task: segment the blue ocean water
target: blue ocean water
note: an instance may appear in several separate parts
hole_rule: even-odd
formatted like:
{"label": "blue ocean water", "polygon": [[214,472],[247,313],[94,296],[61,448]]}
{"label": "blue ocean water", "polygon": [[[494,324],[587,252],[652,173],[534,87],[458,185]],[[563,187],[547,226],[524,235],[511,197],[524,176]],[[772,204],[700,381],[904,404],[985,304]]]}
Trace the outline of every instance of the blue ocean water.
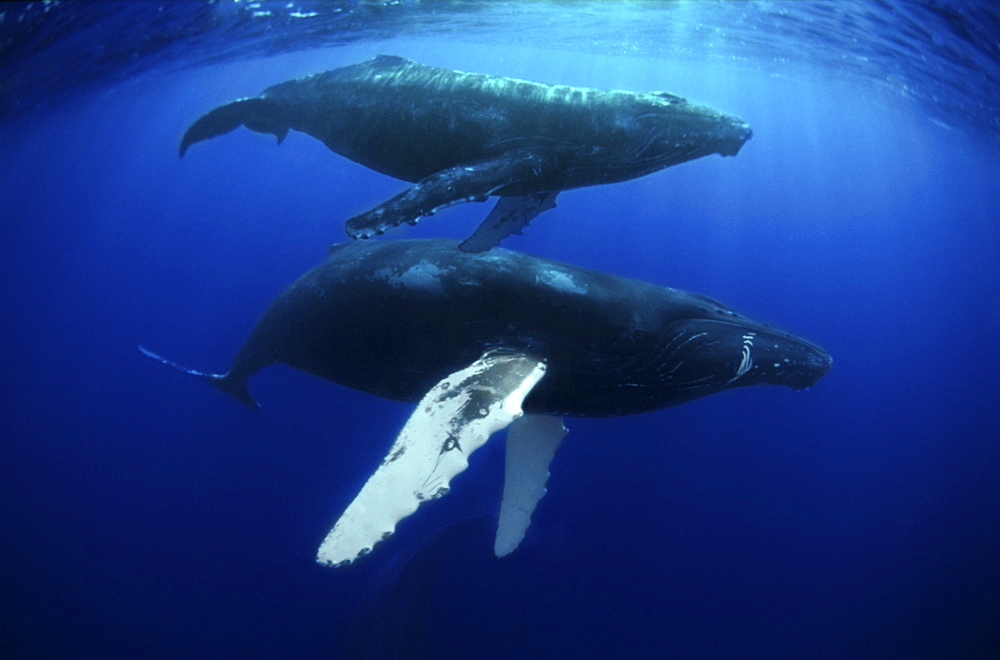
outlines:
{"label": "blue ocean water", "polygon": [[[599,657],[719,656],[990,657],[1000,652],[1000,462],[996,358],[1000,335],[1000,173],[996,119],[999,27],[987,4],[891,3],[178,3],[11,3],[0,25],[0,189],[3,358],[0,457],[0,653],[5,657]],[[141,357],[138,343],[200,369],[223,371],[268,301],[344,237],[341,221],[397,193],[404,185],[333,154],[313,138],[293,132],[283,144],[244,129],[200,145],[178,160],[179,136],[202,112],[286,79],[391,53],[429,64],[536,80],[609,88],[666,90],[746,118],[755,135],[736,158],[707,157],[625,183],[570,191],[504,247],[704,294],[823,345],[835,366],[811,391],[746,387],[645,416],[572,421],[525,544],[507,560],[492,557],[492,536],[502,479],[502,442],[480,449],[446,498],[425,506],[363,562],[335,571],[313,563],[318,544],[382,456],[412,409],[275,366],[252,380],[259,414]],[[467,237],[489,207],[466,203],[385,237]]]}

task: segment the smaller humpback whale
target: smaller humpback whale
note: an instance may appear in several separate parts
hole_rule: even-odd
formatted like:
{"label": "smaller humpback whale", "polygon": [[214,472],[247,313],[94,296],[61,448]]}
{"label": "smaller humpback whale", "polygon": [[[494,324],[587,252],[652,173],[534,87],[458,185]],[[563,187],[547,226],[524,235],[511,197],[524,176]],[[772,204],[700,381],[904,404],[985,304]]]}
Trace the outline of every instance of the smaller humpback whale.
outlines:
{"label": "smaller humpback whale", "polygon": [[467,251],[486,251],[512,233],[518,233],[538,214],[555,206],[555,196],[562,190],[628,180],[710,154],[735,155],[753,133],[744,121],[664,92],[635,93],[546,84],[426,66],[400,57],[383,55],[368,61],[273,85],[256,97],[241,99],[216,108],[192,123],[179,145],[181,157],[192,144],[233,131],[241,125],[258,132],[276,135],[279,144],[292,129],[320,139],[330,149],[373,170],[417,184],[372,209],[346,221],[346,232],[353,238],[370,238],[404,222],[415,224],[419,219],[456,204],[499,196],[500,200],[476,232],[460,246]]}
{"label": "smaller humpback whale", "polygon": [[317,561],[334,565],[350,562],[367,553],[421,503],[447,493],[452,478],[467,467],[468,457],[495,432],[508,426],[505,483],[495,547],[498,557],[511,553],[521,541],[545,487],[549,463],[565,433],[563,416],[619,416],[652,411],[732,388],[765,384],[807,389],[829,370],[832,359],[823,349],[790,333],[752,321],[705,296],[582,269],[502,249],[476,254],[462,252],[453,241],[397,240],[334,245],[325,260],[283,291],[258,320],[227,373],[213,374],[187,369],[140,347],[147,356],[215,386],[251,407],[258,407],[247,388],[248,378],[264,367],[280,362],[331,381],[386,398],[419,403],[383,461],[322,543]]}

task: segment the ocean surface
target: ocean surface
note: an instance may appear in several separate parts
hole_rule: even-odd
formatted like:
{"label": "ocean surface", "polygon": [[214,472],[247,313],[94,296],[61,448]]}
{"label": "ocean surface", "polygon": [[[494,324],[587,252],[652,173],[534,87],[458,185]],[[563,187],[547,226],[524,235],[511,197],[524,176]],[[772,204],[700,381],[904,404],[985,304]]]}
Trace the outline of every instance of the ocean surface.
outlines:
{"label": "ocean surface", "polygon": [[[995,657],[1000,654],[1000,398],[1000,13],[983,1],[365,2],[8,2],[0,4],[0,615],[0,658],[314,658]],[[623,183],[568,191],[507,248],[703,294],[824,346],[834,356],[834,369],[807,392],[762,386],[733,390],[657,412],[625,418],[573,419],[523,547],[502,561],[491,554],[504,463],[501,437],[481,448],[445,498],[424,506],[370,556],[339,570],[315,564],[316,547],[379,461],[413,409],[281,367],[268,368],[250,382],[260,413],[143,358],[139,343],[200,370],[224,371],[269,300],[345,238],[342,221],[396,194],[406,185],[334,154],[312,137],[292,132],[284,142],[242,129],[177,154],[185,128],[209,109],[291,78],[362,61],[382,52],[454,69],[590,87],[667,91],[745,118],[755,133],[736,158],[706,157]],[[464,203],[383,238],[466,237],[484,217],[488,205]]]}

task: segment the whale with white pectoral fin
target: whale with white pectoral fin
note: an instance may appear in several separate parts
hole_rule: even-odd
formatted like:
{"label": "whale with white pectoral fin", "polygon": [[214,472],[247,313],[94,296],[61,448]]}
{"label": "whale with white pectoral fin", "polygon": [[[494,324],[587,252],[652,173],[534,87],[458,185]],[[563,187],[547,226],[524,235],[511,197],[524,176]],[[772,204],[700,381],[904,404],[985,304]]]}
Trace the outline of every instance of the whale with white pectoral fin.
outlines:
{"label": "whale with white pectoral fin", "polygon": [[339,566],[366,554],[422,503],[446,494],[452,478],[467,467],[469,456],[496,432],[508,427],[505,483],[495,547],[498,557],[512,552],[524,537],[533,510],[545,491],[549,462],[566,432],[562,420],[566,416],[619,416],[653,411],[731,388],[762,384],[809,388],[831,368],[831,358],[822,348],[789,333],[746,318],[705,296],[575,267],[502,249],[476,254],[459,251],[453,241],[399,240],[345,243],[331,248],[325,260],[284,290],[261,316],[226,374],[211,374],[184,368],[143,348],[145,355],[210,384],[254,408],[257,404],[246,387],[249,377],[264,367],[280,362],[331,381],[386,398],[417,403],[416,408],[382,462],[324,540],[317,556],[321,563]]}
{"label": "whale with white pectoral fin", "polygon": [[367,61],[271,86],[255,97],[240,99],[213,109],[190,125],[179,146],[182,157],[191,145],[244,127],[284,139],[291,129],[320,139],[329,149],[374,170],[416,184],[391,199],[346,221],[346,231],[353,238],[369,238],[403,223],[415,224],[419,219],[456,204],[499,196],[496,206],[471,237],[461,244],[463,251],[486,251],[512,233],[519,233],[536,215],[555,206],[556,195],[562,190],[625,181],[711,154],[735,156],[753,133],[744,121],[668,93],[607,90],[547,84],[428,66],[399,57],[383,55]]}

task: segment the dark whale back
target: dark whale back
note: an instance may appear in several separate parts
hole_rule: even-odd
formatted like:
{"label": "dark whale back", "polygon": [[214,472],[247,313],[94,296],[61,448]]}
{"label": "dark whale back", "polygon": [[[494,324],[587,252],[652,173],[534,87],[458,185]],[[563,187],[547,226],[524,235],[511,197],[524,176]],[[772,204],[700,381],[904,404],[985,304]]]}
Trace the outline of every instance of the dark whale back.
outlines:
{"label": "dark whale back", "polygon": [[829,357],[823,350],[795,336],[752,321],[704,296],[587,270],[500,249],[478,255],[461,252],[452,241],[398,240],[347,243],[332,247],[325,261],[290,285],[263,314],[240,351],[227,379],[240,384],[265,365],[283,363],[341,384],[392,399],[416,401],[444,376],[472,363],[489,347],[503,347],[540,356],[548,360],[548,372],[524,403],[527,412],[585,416],[622,415],[658,409],[732,387],[755,384],[778,384],[798,388],[811,386],[830,367]]}
{"label": "dark whale back", "polygon": [[[281,102],[284,107],[299,109],[289,126],[319,138],[332,150],[373,169],[413,183],[458,163],[474,162],[518,149],[554,150],[587,159],[590,169],[560,182],[560,189],[624,180],[714,152],[735,154],[750,134],[743,121],[691,103],[674,95],[606,90],[532,82],[518,79],[428,66],[399,57],[383,55],[371,60],[266,88],[260,97]],[[668,154],[642,156],[641,150],[650,149],[653,131],[670,132],[662,138],[676,144]],[[523,194],[516,186],[504,194]],[[343,130],[348,125],[362,130]]]}
{"label": "dark whale back", "polygon": [[453,205],[499,197],[495,207],[461,248],[468,251],[486,251],[513,233],[520,233],[538,214],[555,207],[556,196],[563,190],[628,180],[710,154],[736,155],[753,133],[743,120],[662,92],[641,93],[554,85],[428,66],[393,56],[380,56],[371,60],[276,84],[255,97],[236,100],[211,110],[193,123],[181,139],[181,156],[193,144],[244,127],[284,139],[291,129],[319,138],[329,149],[381,173],[415,183],[392,198],[345,221],[345,232],[352,238],[372,238],[404,223],[413,224]]}
{"label": "dark whale back", "polygon": [[711,153],[735,155],[751,133],[742,120],[690,102],[671,94],[605,90],[542,83],[428,66],[396,56],[382,55],[371,60],[276,84],[264,90],[259,96],[224,105],[201,118],[187,131],[181,146],[182,155],[190,144],[233,130],[242,123],[253,130],[275,134],[282,140],[290,128],[314,136],[334,151],[372,169],[414,183],[457,164],[477,162],[522,149],[559,153],[574,166],[556,181],[533,183],[523,190],[515,185],[497,194],[518,195],[543,189],[554,190],[625,180]]}

